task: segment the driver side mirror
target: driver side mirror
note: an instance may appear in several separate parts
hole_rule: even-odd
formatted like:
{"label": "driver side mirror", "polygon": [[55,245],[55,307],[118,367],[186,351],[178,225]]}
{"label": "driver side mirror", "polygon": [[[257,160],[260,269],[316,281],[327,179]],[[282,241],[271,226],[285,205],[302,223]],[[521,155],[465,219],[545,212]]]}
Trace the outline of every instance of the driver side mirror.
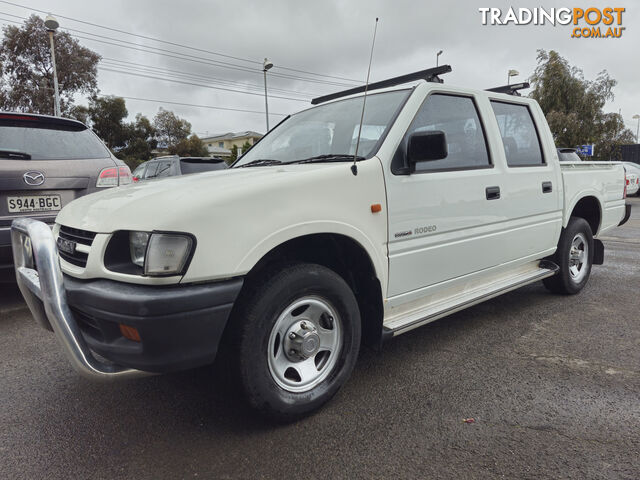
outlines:
{"label": "driver side mirror", "polygon": [[410,135],[408,142],[407,155],[408,166],[411,173],[415,172],[416,164],[420,162],[431,161],[443,159],[448,156],[448,150],[445,132],[440,131],[425,131],[421,132],[416,132]]}

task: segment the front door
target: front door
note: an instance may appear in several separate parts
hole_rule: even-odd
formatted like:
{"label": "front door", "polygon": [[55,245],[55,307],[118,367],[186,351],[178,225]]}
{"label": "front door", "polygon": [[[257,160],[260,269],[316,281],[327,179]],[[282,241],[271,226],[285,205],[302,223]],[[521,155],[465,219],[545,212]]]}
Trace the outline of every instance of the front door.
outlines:
{"label": "front door", "polygon": [[[392,162],[392,174],[387,177],[389,228],[389,279],[388,298],[412,292],[502,263],[505,259],[500,236],[500,224],[507,220],[500,189],[504,184],[505,170],[493,165],[486,137],[485,128],[478,112],[477,101],[473,96],[433,93],[427,97],[408,130]],[[449,155],[444,159],[418,163],[415,173],[407,174],[402,169],[409,136],[413,133],[428,130],[445,132]]]}

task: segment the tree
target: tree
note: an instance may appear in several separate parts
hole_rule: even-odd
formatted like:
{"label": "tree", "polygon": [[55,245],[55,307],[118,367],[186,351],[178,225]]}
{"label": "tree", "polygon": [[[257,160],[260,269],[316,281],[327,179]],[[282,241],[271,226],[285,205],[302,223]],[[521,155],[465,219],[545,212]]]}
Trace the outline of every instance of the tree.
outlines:
{"label": "tree", "polygon": [[[227,163],[230,164],[234,162],[239,156],[239,153],[240,149],[237,145],[233,144],[231,148],[231,154],[229,158],[227,159]],[[240,155],[244,154],[248,149],[252,147],[252,145],[248,142],[250,141],[245,141],[241,148],[241,152]]]}
{"label": "tree", "polygon": [[175,145],[169,146],[169,153],[181,156],[205,157],[209,155],[207,148],[197,135],[193,134],[187,139],[182,139]]}
{"label": "tree", "polygon": [[235,145],[232,145],[230,149],[231,153],[230,157],[228,158],[227,163],[230,164],[236,161],[238,157],[238,146],[234,144]]}
{"label": "tree", "polygon": [[126,125],[127,136],[126,145],[120,152],[121,157],[131,168],[135,168],[139,163],[148,160],[152,157],[152,150],[156,148],[157,144],[155,137],[156,133],[154,128],[149,119],[141,114],[137,114],[134,122]]}
{"label": "tree", "polygon": [[82,105],[74,105],[70,110],[68,116],[77,120],[83,123],[88,126],[90,125],[90,116],[89,107]]}
{"label": "tree", "polygon": [[[32,14],[24,23],[23,27],[7,26],[3,29],[4,37],[0,45],[0,65],[2,65],[0,80],[0,98],[2,110],[9,110],[48,114],[54,114],[54,97],[53,70],[51,62],[49,36],[42,18]],[[66,32],[55,32],[55,50],[61,107],[63,113],[68,114],[72,109],[74,94],[96,95],[97,91],[97,65],[101,57],[89,49],[82,46]]]}
{"label": "tree", "polygon": [[175,147],[181,140],[186,140],[191,132],[191,124],[187,121],[178,117],[172,112],[160,108],[154,119],[153,125],[156,130],[156,134],[159,144],[167,148]]}
{"label": "tree", "polygon": [[90,125],[94,131],[106,144],[111,150],[118,150],[126,145],[128,133],[126,126],[123,122],[126,118],[128,114],[124,98],[109,96],[104,97],[95,97],[90,100],[88,111],[89,115]]}
{"label": "tree", "polygon": [[537,60],[538,64],[530,80],[534,88],[531,95],[541,106],[558,147],[573,147],[585,144],[595,144],[595,160],[611,160],[619,157],[619,144],[633,143],[633,133],[625,128],[621,115],[614,113],[605,113],[604,108],[607,101],[614,100],[613,89],[617,83],[605,70],[601,71],[594,81],[585,80],[582,70],[572,66],[555,51],[538,50]]}

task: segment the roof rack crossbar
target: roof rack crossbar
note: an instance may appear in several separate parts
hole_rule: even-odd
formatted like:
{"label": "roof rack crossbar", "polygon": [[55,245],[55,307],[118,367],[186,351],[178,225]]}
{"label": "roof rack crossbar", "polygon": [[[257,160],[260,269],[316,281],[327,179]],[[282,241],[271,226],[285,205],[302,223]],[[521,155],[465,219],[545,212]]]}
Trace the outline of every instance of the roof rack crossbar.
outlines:
{"label": "roof rack crossbar", "polygon": [[451,65],[444,65],[432,68],[384,80],[377,82],[371,83],[367,86],[361,86],[312,99],[311,104],[315,105],[339,98],[363,92],[368,91],[390,87],[419,80],[425,80],[429,82],[443,83],[439,76],[441,75],[452,71]]}
{"label": "roof rack crossbar", "polygon": [[498,93],[503,93],[512,95],[517,96],[521,96],[519,90],[530,88],[529,82],[522,82],[516,84],[506,85],[498,87],[486,89],[488,91]]}

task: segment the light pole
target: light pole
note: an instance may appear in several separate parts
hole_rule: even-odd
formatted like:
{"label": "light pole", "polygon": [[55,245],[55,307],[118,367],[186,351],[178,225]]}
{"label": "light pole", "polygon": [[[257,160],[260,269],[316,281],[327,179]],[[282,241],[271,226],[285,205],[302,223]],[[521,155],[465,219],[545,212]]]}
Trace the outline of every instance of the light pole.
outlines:
{"label": "light pole", "polygon": [[268,108],[267,85],[267,71],[273,67],[273,63],[266,58],[265,57],[263,64],[264,83],[265,95],[265,100],[266,122],[266,131],[269,132],[269,117]]}
{"label": "light pole", "polygon": [[508,81],[507,85],[510,85],[510,78],[515,76],[519,75],[519,73],[518,71],[514,69],[510,69],[509,71],[508,69]]}
{"label": "light pole", "polygon": [[57,29],[59,25],[58,21],[52,16],[48,15],[45,20],[45,25],[48,31],[50,40],[51,59],[52,63],[53,70],[54,86],[54,116],[61,116],[60,106],[60,102],[58,84],[56,63],[54,45],[54,34]]}
{"label": "light pole", "polygon": [[636,119],[637,119],[638,122],[637,127],[636,139],[636,143],[640,144],[639,133],[640,135],[640,114],[636,114],[631,118]]}
{"label": "light pole", "polygon": [[443,50],[439,50],[436,55],[436,67],[439,66],[439,57],[443,52]]}

